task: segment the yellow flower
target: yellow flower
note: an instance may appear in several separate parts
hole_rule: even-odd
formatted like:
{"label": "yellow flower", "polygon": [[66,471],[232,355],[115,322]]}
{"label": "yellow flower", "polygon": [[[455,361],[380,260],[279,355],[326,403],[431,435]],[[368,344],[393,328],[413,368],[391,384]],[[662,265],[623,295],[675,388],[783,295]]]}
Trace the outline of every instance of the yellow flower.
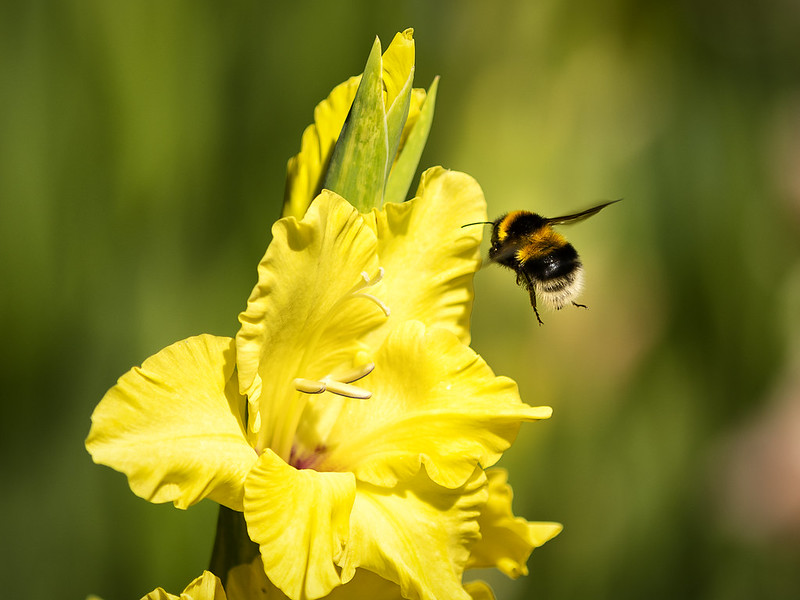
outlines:
{"label": "yellow flower", "polygon": [[235,339],[202,335],[170,345],[121,377],[96,408],[86,445],[94,460],[125,473],[132,491],[151,502],[171,502],[184,509],[206,497],[244,515],[248,534],[261,550],[257,565],[269,582],[270,597],[308,598],[341,597],[370,585],[393,597],[466,599],[491,598],[491,591],[482,583],[461,584],[467,566],[496,566],[513,577],[523,572],[530,549],[558,531],[526,523],[510,514],[510,487],[483,469],[494,464],[513,441],[522,422],[550,417],[550,409],[522,404],[514,381],[498,376],[468,347],[473,275],[480,265],[481,228],[461,229],[464,223],[486,220],[485,200],[475,180],[437,167],[422,174],[416,198],[404,203],[433,115],[436,82],[428,95],[413,88],[414,47],[411,29],[397,35],[382,58],[377,40],[362,77],[339,86],[315,112],[315,124],[304,133],[301,153],[290,162],[284,219],[277,221]]}
{"label": "yellow flower", "polygon": [[124,375],[94,411],[87,447],[95,460],[125,473],[134,492],[152,502],[171,502],[182,509],[208,497],[245,515],[250,536],[259,545],[267,577],[291,598],[320,598],[351,579],[360,567],[399,584],[403,594],[425,598],[466,598],[460,579],[479,529],[477,518],[487,494],[482,468],[495,463],[512,442],[522,421],[549,417],[550,408],[523,405],[513,381],[496,375],[467,345],[471,277],[478,265],[480,233],[459,227],[465,221],[485,219],[485,205],[478,185],[466,175],[435,168],[424,175],[417,199],[363,216],[335,193],[323,192],[301,221],[286,217],[273,226],[273,240],[259,266],[259,280],[249,300],[236,339],[202,335],[171,345]]}

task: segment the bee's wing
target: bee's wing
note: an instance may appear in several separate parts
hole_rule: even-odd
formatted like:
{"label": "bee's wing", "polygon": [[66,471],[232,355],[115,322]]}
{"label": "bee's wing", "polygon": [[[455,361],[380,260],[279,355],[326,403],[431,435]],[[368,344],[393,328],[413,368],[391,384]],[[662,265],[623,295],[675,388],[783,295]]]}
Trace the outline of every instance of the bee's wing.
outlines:
{"label": "bee's wing", "polygon": [[620,201],[621,199],[609,201],[575,214],[545,219],[548,225],[555,225],[564,224],[577,222],[585,219],[595,214],[609,205]]}

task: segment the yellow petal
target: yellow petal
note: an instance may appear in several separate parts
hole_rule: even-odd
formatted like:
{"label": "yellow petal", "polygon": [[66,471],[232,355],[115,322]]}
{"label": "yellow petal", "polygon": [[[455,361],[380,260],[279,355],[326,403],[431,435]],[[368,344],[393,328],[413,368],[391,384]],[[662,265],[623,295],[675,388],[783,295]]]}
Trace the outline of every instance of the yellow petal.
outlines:
{"label": "yellow petal", "polygon": [[175,596],[164,591],[163,588],[158,588],[143,598],[142,600],[228,600],[220,579],[208,571],[204,571],[202,575],[194,580],[188,585],[180,596]]}
{"label": "yellow petal", "polygon": [[356,76],[335,87],[328,97],[314,109],[314,123],[306,128],[301,139],[301,152],[289,160],[287,168],[287,176],[283,212],[283,216],[292,216],[298,219],[302,218],[311,201],[320,191],[328,161],[353,101],[361,76]]}
{"label": "yellow petal", "polygon": [[382,56],[383,76],[383,85],[386,92],[385,105],[388,113],[397,100],[401,97],[407,87],[413,79],[415,60],[415,45],[413,37],[413,29],[408,29],[396,35]]}
{"label": "yellow petal", "polygon": [[464,584],[465,589],[470,596],[472,600],[495,600],[495,596],[490,586],[486,583],[479,580],[475,580]]}
{"label": "yellow petal", "polygon": [[403,600],[400,587],[395,583],[364,569],[357,569],[353,578],[346,584],[335,589],[327,596],[325,600],[352,600],[356,599],[375,600]]}
{"label": "yellow petal", "polygon": [[381,202],[375,203],[371,206],[380,207],[385,199],[385,194],[390,172],[394,168],[405,129],[410,108],[415,67],[415,46],[413,38],[413,29],[408,29],[396,35],[384,54],[382,58],[382,77],[385,94],[383,105],[385,109],[385,120],[387,131],[388,153],[383,182],[381,198]]}
{"label": "yellow petal", "polygon": [[[261,559],[257,557],[251,563],[238,566],[230,570],[226,586],[229,600],[287,600],[287,596],[282,592],[266,577]],[[353,600],[359,598],[367,600],[402,600],[400,589],[398,585],[366,570],[357,569],[354,577],[347,584],[334,588],[324,599],[329,600]]]}
{"label": "yellow petal", "polygon": [[245,493],[244,511],[251,539],[259,544],[265,572],[271,581],[293,600],[308,599],[313,600],[324,596],[342,582],[334,563],[340,556],[348,535],[348,525],[355,494],[355,479],[351,473],[321,473],[311,470],[298,470],[286,464],[269,448],[260,457],[248,476]]}
{"label": "yellow petal", "polygon": [[352,514],[350,538],[342,561],[342,578],[346,581],[353,576],[355,567],[362,567],[398,584],[404,598],[463,600],[470,599],[461,582],[463,568],[468,556],[468,547],[479,535],[476,520],[481,505],[487,498],[485,475],[477,468],[463,487],[452,490],[436,485],[422,472],[412,479],[392,489],[386,489],[359,483]]}
{"label": "yellow petal", "polygon": [[141,599],[144,600],[180,600],[179,596],[176,596],[167,592],[162,588],[159,587],[148,594]]}
{"label": "yellow petal", "polygon": [[520,401],[516,384],[510,379],[496,376],[480,357],[448,331],[436,328],[426,329],[420,322],[410,321],[394,330],[374,357],[375,370],[359,382],[360,386],[373,392],[371,400],[343,402],[337,421],[324,436],[327,454],[319,468],[323,470],[351,470],[359,480],[391,488],[397,481],[413,476],[423,464],[429,476],[439,484],[450,488],[460,486],[470,477],[476,465],[487,466],[493,465],[514,440],[522,422],[550,417],[550,407],[530,407]]}
{"label": "yellow petal", "polygon": [[492,469],[486,472],[489,480],[489,499],[479,518],[481,540],[472,547],[468,568],[480,568],[495,567],[508,576],[514,578],[528,574],[527,561],[533,549],[543,544],[557,535],[562,529],[561,524],[546,522],[528,522],[523,518],[514,516],[511,505],[513,497],[512,489],[507,482],[507,472],[502,469]]}
{"label": "yellow petal", "polygon": [[366,277],[375,277],[378,273],[375,236],[352,206],[331,192],[325,191],[313,202],[302,222],[290,217],[279,220],[273,227],[273,240],[258,268],[258,282],[248,301],[246,311],[239,315],[241,328],[236,337],[240,388],[243,393],[253,393],[254,385],[260,382],[261,439],[272,440],[269,428],[279,427],[278,415],[287,413],[286,400],[297,395],[293,381],[297,378],[319,380],[340,368],[353,368],[352,359],[362,348],[358,338],[387,318],[381,308],[363,294],[353,293]]}
{"label": "yellow petal", "polygon": [[116,385],[108,391],[92,415],[92,426],[85,444],[95,462],[107,465],[127,475],[131,489],[139,496],[156,503],[173,501],[178,508],[185,508],[207,497],[236,510],[241,510],[244,478],[257,457],[245,439],[243,419],[245,401],[238,393],[234,372],[235,362],[234,340],[228,338],[201,335],[178,342],[164,349],[121,377]]}
{"label": "yellow petal", "polygon": [[473,275],[481,267],[480,247],[483,231],[481,226],[462,228],[467,223],[486,220],[486,205],[482,190],[476,181],[468,175],[436,167],[423,173],[416,198],[401,204],[386,204],[382,210],[374,210],[363,218],[377,234],[379,259],[387,274],[380,293],[393,310],[387,324],[369,335],[369,343],[376,347],[389,330],[397,324],[410,319],[448,329],[457,335],[466,345],[470,341],[469,326],[473,295]]}
{"label": "yellow petal", "polygon": [[181,595],[181,599],[192,600],[226,600],[226,595],[221,582],[218,577],[208,571],[204,571],[202,576],[196,579],[188,585]]}

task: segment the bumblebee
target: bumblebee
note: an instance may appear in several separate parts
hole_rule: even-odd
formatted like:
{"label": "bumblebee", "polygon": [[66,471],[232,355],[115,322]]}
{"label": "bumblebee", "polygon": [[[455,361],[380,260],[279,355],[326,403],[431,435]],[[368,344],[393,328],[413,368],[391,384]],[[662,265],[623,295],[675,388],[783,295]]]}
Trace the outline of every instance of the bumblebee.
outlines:
{"label": "bumblebee", "polygon": [[537,297],[546,305],[559,310],[570,303],[578,307],[587,308],[573,300],[581,293],[583,282],[583,268],[575,248],[561,235],[553,230],[552,226],[573,223],[586,219],[619,200],[613,200],[571,215],[549,218],[527,211],[513,211],[491,222],[470,223],[461,227],[490,223],[493,227],[489,260],[512,269],[516,274],[517,284],[527,289],[533,309],[539,324],[543,324],[537,308]]}

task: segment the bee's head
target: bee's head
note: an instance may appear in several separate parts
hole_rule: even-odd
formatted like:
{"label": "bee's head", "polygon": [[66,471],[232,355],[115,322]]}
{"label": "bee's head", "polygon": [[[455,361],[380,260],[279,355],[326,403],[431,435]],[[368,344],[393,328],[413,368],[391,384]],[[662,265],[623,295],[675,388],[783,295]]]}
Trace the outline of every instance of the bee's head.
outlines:
{"label": "bee's head", "polygon": [[501,217],[494,222],[492,241],[493,246],[513,242],[547,225],[546,219],[537,214],[526,211],[513,211]]}

